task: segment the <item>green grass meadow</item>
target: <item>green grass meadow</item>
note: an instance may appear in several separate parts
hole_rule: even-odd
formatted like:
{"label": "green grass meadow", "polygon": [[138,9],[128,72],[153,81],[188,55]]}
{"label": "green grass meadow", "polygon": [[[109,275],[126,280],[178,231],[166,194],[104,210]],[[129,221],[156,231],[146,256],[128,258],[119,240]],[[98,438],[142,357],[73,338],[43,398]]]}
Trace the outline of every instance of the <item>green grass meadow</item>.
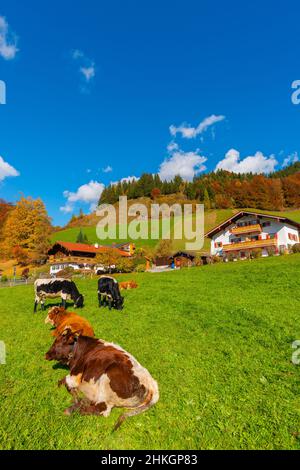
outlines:
{"label": "green grass meadow", "polygon": [[120,276],[120,280],[135,279],[140,288],[125,293],[125,308],[121,313],[97,308],[96,279],[76,282],[85,297],[85,307],[80,313],[90,320],[98,337],[117,343],[131,353],[148,369],[159,384],[160,400],[157,405],[145,413],[127,420],[117,432],[112,432],[113,425],[122,411],[115,408],[109,418],[74,415],[67,417],[62,413],[71,402],[71,397],[64,388],[57,388],[57,382],[68,372],[44,360],[44,355],[52,343],[49,326],[44,324],[45,312],[33,313],[33,286],[0,289],[0,340],[5,341],[7,352],[6,365],[0,365],[0,449],[284,449],[300,449],[300,367],[292,364],[292,342],[300,338],[300,255],[293,255],[252,261],[221,264],[158,274],[149,273]]}

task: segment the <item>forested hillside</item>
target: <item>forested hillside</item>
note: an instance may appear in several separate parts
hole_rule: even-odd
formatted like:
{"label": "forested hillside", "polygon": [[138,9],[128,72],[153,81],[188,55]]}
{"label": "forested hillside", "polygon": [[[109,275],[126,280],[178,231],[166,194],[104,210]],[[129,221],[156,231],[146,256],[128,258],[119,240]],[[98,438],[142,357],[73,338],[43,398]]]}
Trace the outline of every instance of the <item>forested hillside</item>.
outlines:
{"label": "forested hillside", "polygon": [[281,210],[285,208],[300,208],[300,161],[282,170],[269,175],[240,174],[232,173],[222,170],[216,172],[206,173],[194,178],[193,182],[186,182],[179,175],[170,181],[162,181],[159,176],[145,173],[138,180],[128,181],[121,181],[105,188],[98,203],[116,203],[121,195],[127,195],[128,199],[134,199],[142,197],[150,197],[155,200],[159,196],[177,193],[189,200],[196,200],[204,203],[206,209],[215,208],[221,209],[250,207],[263,210]]}

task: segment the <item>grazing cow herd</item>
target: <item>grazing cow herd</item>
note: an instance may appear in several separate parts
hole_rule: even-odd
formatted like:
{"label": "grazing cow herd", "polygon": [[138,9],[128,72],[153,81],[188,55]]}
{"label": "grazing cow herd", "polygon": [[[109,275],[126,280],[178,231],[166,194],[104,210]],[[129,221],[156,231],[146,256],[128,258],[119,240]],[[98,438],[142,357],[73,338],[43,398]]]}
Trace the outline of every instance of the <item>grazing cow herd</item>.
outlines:
{"label": "grazing cow herd", "polygon": [[[46,354],[45,358],[49,361],[55,360],[69,368],[69,374],[58,382],[58,386],[64,385],[73,398],[73,404],[64,411],[67,416],[76,411],[83,415],[90,414],[108,416],[114,407],[126,408],[129,410],[120,416],[114,428],[115,431],[126,418],[142,413],[154,405],[159,400],[159,393],[157,383],[150,374],[134,357],[119,346],[101,339],[97,339],[92,326],[86,319],[72,312],[66,310],[67,300],[72,299],[75,307],[83,307],[83,297],[79,292],[74,282],[66,279],[37,280],[35,284],[35,299],[34,312],[41,301],[41,309],[45,310],[45,299],[57,297],[62,298],[62,306],[53,306],[48,312],[45,323],[54,327],[52,334],[55,338],[53,345]],[[110,309],[123,310],[124,299],[120,294],[120,290],[118,282],[110,276],[101,276],[98,283],[98,299],[100,307],[108,305]],[[123,284],[120,288],[127,289],[138,287],[134,280]]]}

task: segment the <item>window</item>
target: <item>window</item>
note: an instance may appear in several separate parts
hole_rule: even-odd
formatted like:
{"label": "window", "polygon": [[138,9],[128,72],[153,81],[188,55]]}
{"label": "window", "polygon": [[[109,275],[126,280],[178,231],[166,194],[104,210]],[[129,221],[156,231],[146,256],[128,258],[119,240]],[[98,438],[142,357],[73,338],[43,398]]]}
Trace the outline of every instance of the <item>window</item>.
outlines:
{"label": "window", "polygon": [[289,233],[288,236],[289,240],[295,241],[298,242],[298,236],[295,234]]}
{"label": "window", "polygon": [[222,248],[223,244],[222,242],[215,242],[215,248]]}
{"label": "window", "polygon": [[271,222],[264,222],[262,225],[262,227],[270,227],[271,226]]}

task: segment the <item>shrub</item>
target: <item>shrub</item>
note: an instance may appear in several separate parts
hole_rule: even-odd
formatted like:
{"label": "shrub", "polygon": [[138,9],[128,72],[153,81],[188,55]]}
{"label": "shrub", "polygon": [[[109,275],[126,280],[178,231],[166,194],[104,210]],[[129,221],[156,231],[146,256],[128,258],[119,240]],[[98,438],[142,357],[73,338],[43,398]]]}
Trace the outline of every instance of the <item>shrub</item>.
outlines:
{"label": "shrub", "polygon": [[262,249],[260,248],[258,248],[251,251],[251,258],[256,259],[261,258],[262,256]]}
{"label": "shrub", "polygon": [[167,257],[172,255],[173,248],[173,244],[172,240],[164,239],[162,239],[157,246],[155,252],[156,257]]}
{"label": "shrub", "polygon": [[1,283],[2,281],[3,283],[8,281],[8,277],[6,275],[2,275],[0,279]]}
{"label": "shrub", "polygon": [[70,267],[67,267],[57,273],[56,276],[57,277],[68,278],[72,278],[72,277],[75,272],[74,268]]}
{"label": "shrub", "polygon": [[139,264],[135,267],[134,271],[138,273],[141,272],[145,272],[146,270],[146,265],[144,264]]}
{"label": "shrub", "polygon": [[198,267],[203,265],[203,261],[201,256],[197,255],[194,260],[195,267],[196,266]]}
{"label": "shrub", "polygon": [[268,256],[271,257],[275,255],[276,253],[275,247],[268,247],[267,250]]}
{"label": "shrub", "polygon": [[223,258],[220,256],[213,256],[212,258],[212,262],[215,263],[219,263],[223,261]]}
{"label": "shrub", "polygon": [[293,253],[300,253],[300,243],[295,243],[297,244],[293,245],[292,250]]}
{"label": "shrub", "polygon": [[134,271],[134,261],[131,259],[127,258],[123,258],[121,257],[118,261],[116,265],[118,271],[125,273],[130,273]]}

